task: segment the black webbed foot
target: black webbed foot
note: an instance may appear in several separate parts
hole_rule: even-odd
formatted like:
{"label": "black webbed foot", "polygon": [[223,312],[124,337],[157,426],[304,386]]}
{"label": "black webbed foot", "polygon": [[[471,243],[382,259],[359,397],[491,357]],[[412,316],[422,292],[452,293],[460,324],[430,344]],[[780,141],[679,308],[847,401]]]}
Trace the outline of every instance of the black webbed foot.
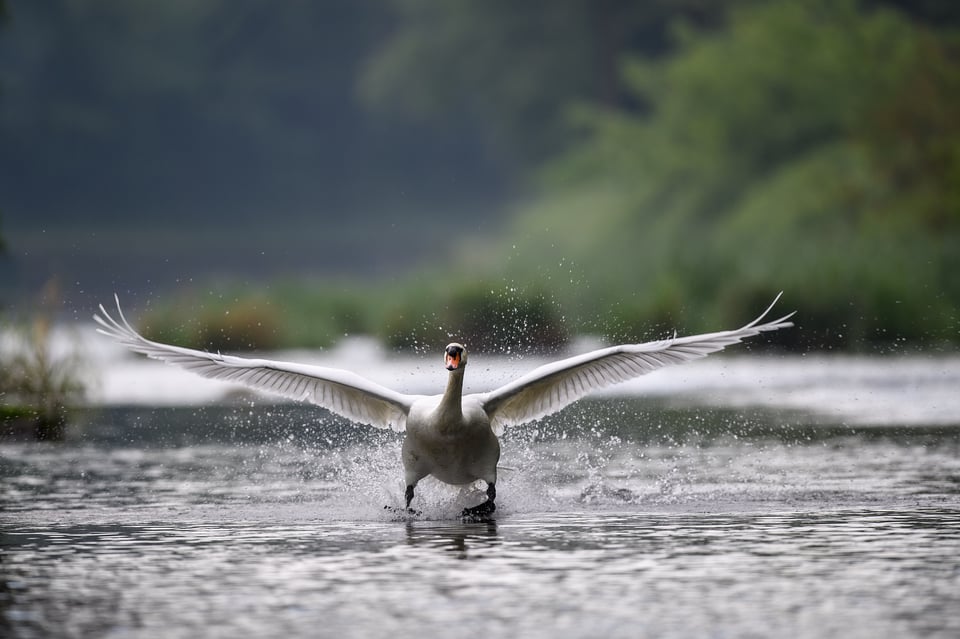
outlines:
{"label": "black webbed foot", "polygon": [[406,508],[400,508],[387,505],[383,508],[398,517],[402,517],[411,516],[418,517],[422,516],[422,512],[414,509],[409,506],[414,496],[414,485],[407,485],[405,491],[405,498]]}
{"label": "black webbed foot", "polygon": [[416,510],[412,508],[402,508],[386,505],[385,504],[384,509],[385,510],[396,516],[406,516],[408,515],[418,517],[422,516],[422,511]]}
{"label": "black webbed foot", "polygon": [[491,516],[496,511],[496,506],[493,501],[489,500],[476,506],[463,509],[460,515],[461,519],[466,521],[481,522],[490,520]]}
{"label": "black webbed foot", "polygon": [[491,515],[495,512],[496,508],[495,504],[496,492],[495,484],[492,482],[487,485],[487,500],[479,505],[472,507],[464,508],[460,516],[462,520],[474,522],[484,522],[491,521]]}

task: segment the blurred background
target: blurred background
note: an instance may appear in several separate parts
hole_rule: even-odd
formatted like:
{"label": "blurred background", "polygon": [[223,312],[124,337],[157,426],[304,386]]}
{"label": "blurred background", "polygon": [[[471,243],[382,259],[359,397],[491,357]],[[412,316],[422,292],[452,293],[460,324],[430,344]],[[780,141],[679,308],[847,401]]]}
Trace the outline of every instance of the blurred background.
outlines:
{"label": "blurred background", "polygon": [[[587,636],[960,637],[960,0],[0,0],[0,637],[56,637],[277,636],[432,636],[482,626],[489,636],[566,637]],[[457,515],[484,495],[423,481],[413,504],[427,516],[404,516],[401,434],[353,424],[316,406],[293,405],[149,360],[93,332],[98,304],[113,312],[115,292],[130,322],[152,339],[214,351],[267,351],[266,358],[350,369],[402,393],[436,393],[444,382],[439,349],[457,339],[475,353],[465,390],[485,392],[557,357],[612,343],[737,328],[756,318],[783,291],[771,320],[796,310],[795,327],[752,339],[695,365],[672,367],[504,435],[498,514],[507,525],[460,523]]]}
{"label": "blurred background", "polygon": [[772,336],[783,348],[877,353],[954,350],[960,338],[960,6],[951,0],[658,0],[558,0],[550,4],[457,0],[293,0],[279,4],[260,0],[0,0],[0,304],[9,323],[43,312],[53,320],[84,321],[116,292],[149,336],[212,349],[327,347],[346,335],[374,335],[392,348],[429,348],[457,336],[480,350],[561,348],[574,335],[594,334],[613,341],[740,326],[784,289],[783,311],[798,309],[799,328]]}

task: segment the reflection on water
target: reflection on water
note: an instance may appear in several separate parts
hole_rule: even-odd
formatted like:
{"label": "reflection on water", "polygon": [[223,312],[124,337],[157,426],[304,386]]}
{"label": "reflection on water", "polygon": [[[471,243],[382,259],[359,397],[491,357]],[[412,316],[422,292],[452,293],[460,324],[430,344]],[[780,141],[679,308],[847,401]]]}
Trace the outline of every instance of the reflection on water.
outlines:
{"label": "reflection on water", "polygon": [[795,514],[578,513],[574,515],[516,516],[496,524],[347,522],[107,525],[53,526],[43,532],[14,526],[3,535],[5,566],[4,614],[18,636],[92,635],[167,636],[242,636],[320,636],[472,635],[479,626],[485,633],[530,636],[813,636],[955,636],[960,627],[957,557],[960,510],[925,509],[917,511],[856,510]]}
{"label": "reflection on water", "polygon": [[349,427],[310,408],[106,409],[82,414],[64,444],[2,443],[0,470],[0,631],[11,637],[104,636],[142,637],[381,636],[668,637],[711,636],[872,637],[956,637],[960,630],[960,426],[853,428],[812,423],[796,413],[678,409],[648,401],[584,402],[545,424],[515,430],[506,437],[497,521],[465,524],[451,517],[475,495],[427,481],[418,497],[424,516],[394,521],[382,508],[401,500],[398,436]]}

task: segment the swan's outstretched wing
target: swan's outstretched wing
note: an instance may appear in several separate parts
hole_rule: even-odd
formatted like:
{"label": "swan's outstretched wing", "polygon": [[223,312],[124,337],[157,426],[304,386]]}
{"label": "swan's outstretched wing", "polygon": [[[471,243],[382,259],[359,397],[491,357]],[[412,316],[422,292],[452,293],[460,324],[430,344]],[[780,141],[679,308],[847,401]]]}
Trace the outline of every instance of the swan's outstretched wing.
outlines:
{"label": "swan's outstretched wing", "polygon": [[133,351],[176,365],[205,377],[234,382],[296,400],[312,402],[351,420],[381,428],[403,431],[406,425],[406,416],[414,397],[402,394],[367,380],[349,371],[263,359],[251,359],[206,352],[154,342],[143,337],[126,321],[117,299],[118,322],[100,305],[102,315],[95,315],[94,319],[100,326],[97,331],[112,338]]}
{"label": "swan's outstretched wing", "polygon": [[681,363],[700,358],[760,333],[792,326],[788,320],[794,313],[766,323],[760,323],[780,298],[779,294],[769,308],[754,321],[739,329],[638,344],[615,346],[594,351],[545,365],[489,393],[480,395],[479,399],[490,418],[495,432],[500,433],[504,427],[538,419],[559,410],[592,392],[639,376],[668,365]]}

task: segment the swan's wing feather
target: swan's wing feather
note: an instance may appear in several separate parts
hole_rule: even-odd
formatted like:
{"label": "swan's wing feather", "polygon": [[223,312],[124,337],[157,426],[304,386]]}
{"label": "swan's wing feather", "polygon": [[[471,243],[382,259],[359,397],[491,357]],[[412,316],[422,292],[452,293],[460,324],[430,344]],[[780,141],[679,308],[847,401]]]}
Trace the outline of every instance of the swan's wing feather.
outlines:
{"label": "swan's wing feather", "polygon": [[760,333],[792,326],[788,320],[794,313],[766,323],[760,323],[779,299],[779,294],[771,306],[754,321],[739,329],[670,339],[639,344],[620,345],[601,349],[545,365],[489,393],[480,396],[480,400],[489,416],[496,433],[505,427],[538,419],[557,411],[592,392],[645,374],[665,366],[698,359]]}
{"label": "swan's wing feather", "polygon": [[233,382],[300,401],[312,402],[356,422],[401,431],[405,429],[407,413],[414,397],[399,393],[344,370],[263,359],[244,358],[207,352],[155,342],[144,338],[127,322],[117,300],[118,322],[100,305],[101,313],[93,317],[100,327],[97,331],[115,340],[131,350],[155,359],[176,365],[205,377]]}

